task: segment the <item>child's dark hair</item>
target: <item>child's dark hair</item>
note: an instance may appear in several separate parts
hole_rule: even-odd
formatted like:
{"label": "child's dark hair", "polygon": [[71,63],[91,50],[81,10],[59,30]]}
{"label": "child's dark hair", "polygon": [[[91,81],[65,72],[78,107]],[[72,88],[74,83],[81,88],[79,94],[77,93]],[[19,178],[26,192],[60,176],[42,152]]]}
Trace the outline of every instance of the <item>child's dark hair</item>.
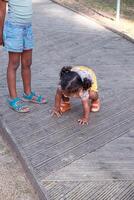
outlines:
{"label": "child's dark hair", "polygon": [[90,88],[92,83],[90,82],[92,81],[86,78],[83,79],[83,82],[82,80],[78,73],[74,71],[71,71],[72,67],[70,66],[65,66],[67,67],[63,67],[60,72],[60,84],[62,89],[68,91],[70,93],[74,93],[78,91],[81,87],[85,90],[89,89]]}

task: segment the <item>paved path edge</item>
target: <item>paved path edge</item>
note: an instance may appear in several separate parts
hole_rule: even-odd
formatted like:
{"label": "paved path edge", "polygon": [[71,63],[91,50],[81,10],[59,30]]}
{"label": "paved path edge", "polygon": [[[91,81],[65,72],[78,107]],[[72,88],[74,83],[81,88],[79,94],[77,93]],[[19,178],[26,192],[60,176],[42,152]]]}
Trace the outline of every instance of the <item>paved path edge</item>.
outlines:
{"label": "paved path edge", "polygon": [[12,137],[7,127],[5,122],[4,121],[0,115],[0,134],[5,142],[7,143],[11,151],[20,162],[25,173],[33,188],[39,199],[40,200],[47,200],[47,198],[45,194],[43,192],[37,181],[32,172],[32,170],[28,165],[23,155],[23,152],[20,151],[16,143]]}
{"label": "paved path edge", "polygon": [[69,6],[61,4],[55,0],[49,0],[52,1],[54,3],[66,8],[73,11],[74,12],[79,14],[87,18],[89,18],[89,19],[94,21],[105,28],[119,35],[125,39],[132,43],[134,43],[134,39],[129,36],[126,34],[117,30],[118,29],[113,28],[109,26],[108,26],[101,21],[98,20],[91,16],[89,16],[81,12],[74,9]]}

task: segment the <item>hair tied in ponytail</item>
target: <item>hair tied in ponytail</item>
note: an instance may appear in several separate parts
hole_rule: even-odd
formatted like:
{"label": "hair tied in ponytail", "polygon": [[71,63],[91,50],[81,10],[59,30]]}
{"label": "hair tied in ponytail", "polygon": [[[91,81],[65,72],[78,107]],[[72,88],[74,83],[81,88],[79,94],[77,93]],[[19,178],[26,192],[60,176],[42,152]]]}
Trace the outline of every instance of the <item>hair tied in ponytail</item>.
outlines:
{"label": "hair tied in ponytail", "polygon": [[85,78],[83,80],[83,89],[86,90],[87,90],[91,87],[92,83],[91,79]]}
{"label": "hair tied in ponytail", "polygon": [[60,73],[60,77],[61,77],[67,73],[69,73],[71,71],[72,67],[70,66],[65,66],[61,69]]}

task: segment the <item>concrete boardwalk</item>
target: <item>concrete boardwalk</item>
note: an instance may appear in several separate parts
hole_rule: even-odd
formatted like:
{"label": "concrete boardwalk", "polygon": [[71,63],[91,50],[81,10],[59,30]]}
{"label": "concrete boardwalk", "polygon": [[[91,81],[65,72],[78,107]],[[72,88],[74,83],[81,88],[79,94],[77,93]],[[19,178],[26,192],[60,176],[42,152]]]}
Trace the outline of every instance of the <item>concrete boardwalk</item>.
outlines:
{"label": "concrete boardwalk", "polygon": [[[4,128],[4,134],[9,141],[16,152],[32,182],[38,191],[41,199],[54,200],[134,200],[134,65],[134,45],[117,35],[109,31],[90,20],[85,18],[54,3],[48,0],[34,1],[34,18],[33,22],[36,44],[33,57],[32,78],[33,89],[48,96],[49,100],[48,105],[35,105],[31,104],[32,112],[28,114],[19,114],[9,109],[6,103],[7,92],[6,81],[6,74],[7,54],[0,49],[0,111],[1,129]],[[91,65],[96,72],[99,84],[102,107],[100,112],[92,115],[88,126],[78,126],[76,121],[81,114],[82,110],[79,100],[72,100],[73,107],[71,112],[64,114],[62,118],[57,119],[50,116],[49,111],[52,107],[54,102],[54,96],[58,79],[59,70],[64,65]],[[17,85],[19,94],[22,94],[22,84],[19,70],[17,78]]]}

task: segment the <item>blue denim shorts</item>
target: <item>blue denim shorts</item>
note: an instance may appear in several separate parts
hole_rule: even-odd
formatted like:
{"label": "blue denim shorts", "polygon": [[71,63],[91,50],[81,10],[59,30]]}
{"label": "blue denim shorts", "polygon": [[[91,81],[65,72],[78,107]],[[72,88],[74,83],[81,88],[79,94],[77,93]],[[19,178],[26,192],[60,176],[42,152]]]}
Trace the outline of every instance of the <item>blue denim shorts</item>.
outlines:
{"label": "blue denim shorts", "polygon": [[33,49],[33,38],[32,25],[30,24],[26,24],[22,25],[17,24],[7,21],[4,26],[4,30],[3,34],[4,38],[4,48],[9,52],[23,52],[24,50],[28,50]]}

